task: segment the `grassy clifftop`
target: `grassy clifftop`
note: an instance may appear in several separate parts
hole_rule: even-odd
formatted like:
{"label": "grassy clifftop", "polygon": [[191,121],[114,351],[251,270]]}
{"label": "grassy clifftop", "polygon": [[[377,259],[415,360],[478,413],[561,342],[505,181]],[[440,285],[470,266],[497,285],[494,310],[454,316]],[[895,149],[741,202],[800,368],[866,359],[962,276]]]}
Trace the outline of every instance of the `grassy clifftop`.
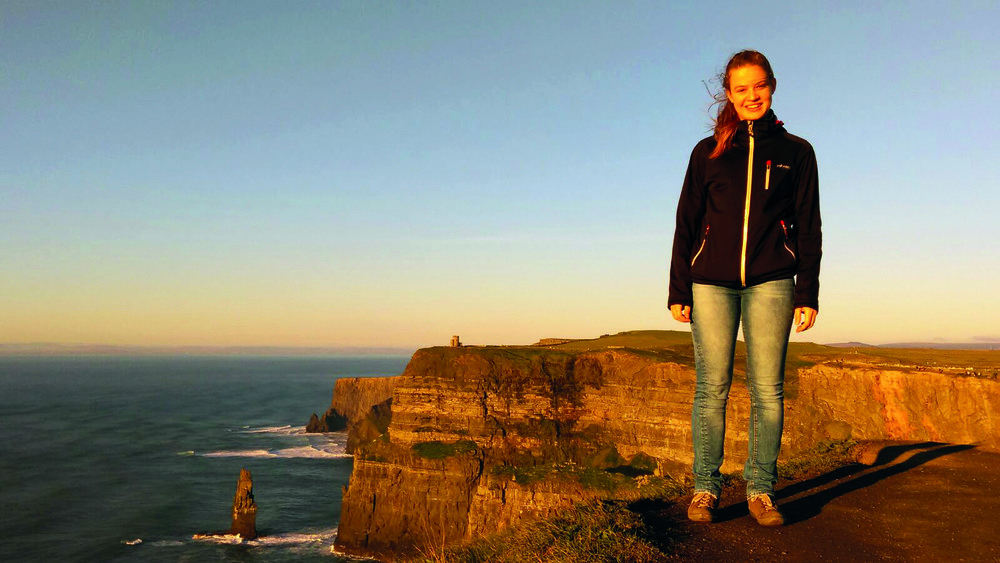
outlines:
{"label": "grassy clifftop", "polygon": [[[1000,351],[982,350],[959,350],[928,348],[892,348],[860,345],[856,347],[829,346],[808,342],[791,342],[789,346],[787,362],[787,375],[793,377],[798,368],[829,362],[838,362],[850,364],[863,364],[920,370],[931,370],[958,375],[978,375],[982,377],[994,377],[1000,367]],[[534,346],[548,349],[575,352],[620,348],[653,352],[665,360],[693,366],[694,362],[693,349],[690,332],[679,331],[637,330],[604,335],[594,339],[565,339],[551,338],[542,340]],[[744,343],[739,341],[736,350],[737,374],[742,374],[740,365],[745,359],[746,352]],[[546,341],[558,343],[546,345]]]}

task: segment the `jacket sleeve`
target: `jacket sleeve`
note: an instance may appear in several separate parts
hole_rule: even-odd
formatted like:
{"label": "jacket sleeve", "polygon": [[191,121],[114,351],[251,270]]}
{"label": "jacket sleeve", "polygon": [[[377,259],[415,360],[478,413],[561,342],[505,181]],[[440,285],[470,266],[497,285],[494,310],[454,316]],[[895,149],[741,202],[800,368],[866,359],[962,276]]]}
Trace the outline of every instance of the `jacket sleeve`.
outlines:
{"label": "jacket sleeve", "polygon": [[819,278],[822,249],[820,202],[818,187],[818,172],[815,154],[810,145],[798,167],[799,173],[798,183],[795,199],[795,208],[796,218],[799,228],[797,239],[799,255],[794,297],[794,307],[809,307],[818,311]]}
{"label": "jacket sleeve", "polygon": [[707,155],[702,143],[697,144],[692,152],[679,199],[676,215],[676,224],[672,249],[669,282],[668,306],[675,304],[693,305],[692,297],[690,267],[691,252],[699,233],[705,212],[706,198],[704,180]]}

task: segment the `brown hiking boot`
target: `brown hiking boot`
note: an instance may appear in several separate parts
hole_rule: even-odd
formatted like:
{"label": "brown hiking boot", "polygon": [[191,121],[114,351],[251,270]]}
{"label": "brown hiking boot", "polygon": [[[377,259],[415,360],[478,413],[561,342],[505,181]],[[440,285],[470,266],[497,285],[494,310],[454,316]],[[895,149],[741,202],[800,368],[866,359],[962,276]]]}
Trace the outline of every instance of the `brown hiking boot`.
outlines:
{"label": "brown hiking boot", "polygon": [[687,513],[689,520],[696,522],[712,522],[714,518],[714,513],[718,506],[719,502],[717,497],[711,493],[703,492],[696,492],[689,506]]}
{"label": "brown hiking boot", "polygon": [[749,511],[759,524],[766,527],[782,526],[784,523],[784,518],[771,496],[767,494],[754,495],[755,496],[748,500],[748,505]]}

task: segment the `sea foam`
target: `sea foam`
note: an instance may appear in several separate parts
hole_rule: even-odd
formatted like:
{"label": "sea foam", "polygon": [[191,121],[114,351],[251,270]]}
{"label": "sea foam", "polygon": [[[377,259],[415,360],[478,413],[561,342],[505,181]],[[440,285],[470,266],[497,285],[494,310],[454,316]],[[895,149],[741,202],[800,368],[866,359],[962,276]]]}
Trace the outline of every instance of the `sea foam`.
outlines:
{"label": "sea foam", "polygon": [[287,435],[294,435],[305,434],[305,426],[295,426],[286,425],[282,426],[275,426],[258,428],[246,427],[241,431],[242,433],[253,434],[260,434],[265,433]]}
{"label": "sea foam", "polygon": [[247,450],[225,450],[209,452],[200,455],[204,457],[230,457],[253,458],[306,458],[321,459],[348,458],[353,457],[344,451],[342,446],[333,445],[328,448],[319,448],[315,446],[304,446],[272,450],[257,449]]}
{"label": "sea foam", "polygon": [[250,546],[285,546],[331,542],[336,538],[338,528],[311,532],[292,532],[280,534],[261,536],[256,539],[247,541],[237,534],[196,534],[192,536],[193,540],[224,544],[242,544]]}

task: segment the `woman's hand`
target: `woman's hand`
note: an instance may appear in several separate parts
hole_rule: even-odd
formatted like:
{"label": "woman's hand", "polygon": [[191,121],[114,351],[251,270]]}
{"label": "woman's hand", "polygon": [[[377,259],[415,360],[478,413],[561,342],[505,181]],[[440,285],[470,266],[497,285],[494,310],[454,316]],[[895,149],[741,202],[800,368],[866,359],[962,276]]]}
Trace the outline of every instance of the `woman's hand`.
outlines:
{"label": "woman's hand", "polygon": [[795,332],[798,333],[808,330],[814,326],[818,312],[817,310],[807,307],[799,307],[794,310],[795,327],[796,325]]}
{"label": "woman's hand", "polygon": [[691,321],[690,315],[691,311],[691,307],[689,306],[678,304],[672,304],[669,308],[674,319],[679,322],[686,323],[690,323]]}

